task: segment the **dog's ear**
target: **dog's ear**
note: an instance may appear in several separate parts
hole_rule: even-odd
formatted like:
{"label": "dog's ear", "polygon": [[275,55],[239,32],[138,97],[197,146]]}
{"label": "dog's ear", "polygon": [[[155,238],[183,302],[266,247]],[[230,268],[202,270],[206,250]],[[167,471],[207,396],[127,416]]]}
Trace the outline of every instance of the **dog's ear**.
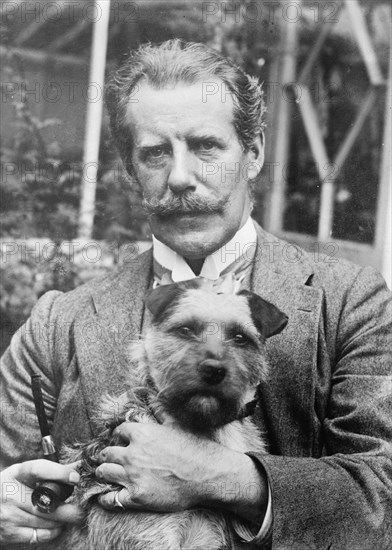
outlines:
{"label": "dog's ear", "polygon": [[287,324],[288,318],[283,312],[274,305],[255,294],[247,291],[240,291],[239,294],[246,297],[251,311],[252,319],[256,327],[264,339],[268,338],[281,332]]}
{"label": "dog's ear", "polygon": [[168,285],[164,285],[148,291],[144,298],[144,302],[151,313],[154,321],[158,321],[162,320],[164,313],[168,311],[169,306],[173,306],[181,294],[184,290],[177,284],[172,284]]}

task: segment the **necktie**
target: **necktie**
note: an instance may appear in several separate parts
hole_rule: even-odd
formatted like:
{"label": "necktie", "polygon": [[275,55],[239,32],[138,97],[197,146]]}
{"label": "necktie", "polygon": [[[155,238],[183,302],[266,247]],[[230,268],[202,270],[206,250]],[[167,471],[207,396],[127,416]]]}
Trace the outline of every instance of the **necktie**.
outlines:
{"label": "necktie", "polygon": [[[213,280],[202,277],[195,277],[200,283],[200,287],[212,290],[217,293],[232,294],[238,293],[245,278],[251,269],[252,265],[253,257],[249,258],[248,255],[240,257],[226,268],[224,270],[218,279]],[[162,266],[154,259],[154,288],[165,285],[174,284],[170,270]]]}

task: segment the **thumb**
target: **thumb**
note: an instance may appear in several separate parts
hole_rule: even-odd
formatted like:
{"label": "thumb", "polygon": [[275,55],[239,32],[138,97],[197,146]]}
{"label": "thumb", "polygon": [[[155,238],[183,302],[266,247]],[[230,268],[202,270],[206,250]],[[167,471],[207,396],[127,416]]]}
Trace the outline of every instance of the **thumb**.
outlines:
{"label": "thumb", "polygon": [[45,517],[49,517],[54,520],[58,521],[62,523],[67,523],[81,525],[83,524],[85,514],[82,508],[75,504],[69,503],[64,503],[59,506],[56,511]]}
{"label": "thumb", "polygon": [[57,463],[43,459],[38,459],[14,465],[10,469],[14,468],[14,478],[18,481],[33,488],[37,481],[48,480],[57,481],[70,484],[75,485],[79,482],[80,478],[78,471],[77,472],[78,462],[66,465]]}

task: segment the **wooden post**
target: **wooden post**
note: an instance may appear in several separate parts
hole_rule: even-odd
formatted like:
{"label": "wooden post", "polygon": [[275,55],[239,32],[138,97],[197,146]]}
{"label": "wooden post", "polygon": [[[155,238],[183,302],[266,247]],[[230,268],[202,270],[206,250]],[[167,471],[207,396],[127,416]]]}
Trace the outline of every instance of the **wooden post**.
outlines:
{"label": "wooden post", "polygon": [[391,178],[391,146],[392,118],[392,86],[391,82],[392,70],[392,52],[390,52],[389,67],[389,74],[386,98],[383,149],[379,187],[379,197],[376,215],[377,220],[375,241],[376,247],[380,253],[380,257],[381,271],[390,289],[392,289],[392,228],[391,221],[392,201]]}
{"label": "wooden post", "polygon": [[357,0],[345,0],[345,7],[350,19],[353,32],[356,38],[357,44],[365,64],[371,83],[376,86],[384,83],[384,80],[372,42],[360,4]]}
{"label": "wooden post", "polygon": [[318,231],[318,241],[327,241],[330,236],[332,223],[334,192],[334,183],[332,179],[325,179],[325,172],[328,168],[330,163],[325,145],[320,129],[315,109],[312,102],[308,87],[303,86],[301,92],[302,94],[299,103],[299,107],[313,157],[316,163],[321,183],[320,209]]}
{"label": "wooden post", "polygon": [[285,85],[296,82],[297,33],[297,29],[298,23],[282,20],[280,32],[281,53],[282,59],[281,64],[281,68],[278,85],[278,93],[276,107],[274,111],[276,118],[274,122],[276,139],[275,143],[274,166],[275,167],[271,193],[270,206],[266,212],[266,228],[273,233],[279,233],[282,229],[282,223],[285,204],[285,192],[284,169],[287,163],[289,153],[291,104],[288,100]]}
{"label": "wooden post", "polygon": [[105,73],[108,31],[110,15],[110,0],[96,0],[97,16],[93,26],[93,33],[89,83],[95,87],[98,97],[94,100],[88,100],[87,104],[86,125],[84,145],[83,171],[78,237],[82,239],[92,239],[95,208],[96,187],[98,167],[100,138],[103,107],[103,94]]}

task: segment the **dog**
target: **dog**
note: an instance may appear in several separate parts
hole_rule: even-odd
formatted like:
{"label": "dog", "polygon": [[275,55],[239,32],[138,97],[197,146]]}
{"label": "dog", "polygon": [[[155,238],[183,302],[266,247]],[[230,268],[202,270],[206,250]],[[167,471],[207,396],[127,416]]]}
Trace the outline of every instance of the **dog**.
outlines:
{"label": "dog", "polygon": [[250,417],[257,403],[257,392],[260,382],[266,378],[268,371],[265,343],[266,339],[280,332],[287,323],[287,317],[273,305],[253,293],[242,291],[235,295],[218,293],[201,278],[182,283],[160,286],[146,294],[145,302],[151,316],[151,324],[141,341],[131,346],[130,355],[134,367],[131,372],[130,389],[117,398],[105,398],[98,416],[101,433],[96,441],[81,444],[67,452],[67,461],[81,460],[81,482],[71,498],[86,510],[86,522],[84,528],[68,527],[56,544],[56,550],[228,550],[233,548],[250,550],[250,544],[243,545],[234,530],[230,515],[222,511],[202,508],[170,513],[141,512],[130,509],[110,511],[102,508],[96,501],[99,494],[120,489],[95,478],[96,454],[109,445],[125,445],[112,432],[115,427],[125,421],[152,423],[157,421],[217,442],[239,452],[268,452],[261,435]]}

